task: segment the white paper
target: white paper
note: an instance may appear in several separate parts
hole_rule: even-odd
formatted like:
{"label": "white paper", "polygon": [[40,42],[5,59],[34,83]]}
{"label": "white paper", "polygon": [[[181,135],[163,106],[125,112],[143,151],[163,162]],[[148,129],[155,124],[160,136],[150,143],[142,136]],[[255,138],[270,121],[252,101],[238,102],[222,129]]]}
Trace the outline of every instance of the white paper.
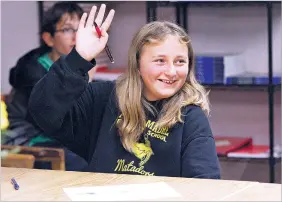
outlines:
{"label": "white paper", "polygon": [[139,184],[117,185],[94,186],[90,187],[76,187],[64,188],[64,191],[72,201],[108,201],[141,200],[145,200],[165,198],[176,197],[182,196],[178,193],[171,187],[167,184],[163,182],[158,182],[156,183]]}

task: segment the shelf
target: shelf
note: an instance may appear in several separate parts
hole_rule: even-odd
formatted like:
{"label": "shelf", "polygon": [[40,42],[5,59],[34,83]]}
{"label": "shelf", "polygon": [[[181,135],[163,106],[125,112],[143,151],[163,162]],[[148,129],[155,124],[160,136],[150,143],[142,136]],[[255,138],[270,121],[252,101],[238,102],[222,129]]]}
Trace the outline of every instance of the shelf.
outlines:
{"label": "shelf", "polygon": [[[202,84],[205,88],[210,89],[227,90],[242,90],[259,91],[267,91],[269,86],[271,85],[260,85],[242,84],[232,84],[228,85],[220,84]],[[275,91],[281,90],[281,84],[279,85],[273,85]]]}
{"label": "shelf", "polygon": [[[249,161],[258,162],[268,162],[270,157],[263,158],[259,158],[245,157],[234,157],[222,156],[218,156],[219,160],[221,161],[225,161],[242,162],[251,162]],[[280,158],[282,157],[273,158],[275,159],[275,164],[280,164],[282,159]]]}
{"label": "shelf", "polygon": [[249,2],[245,1],[154,1],[150,2],[157,5],[155,6],[161,7],[165,7],[174,6],[179,3],[182,4],[196,5],[207,6],[235,6],[249,5],[251,6],[256,5],[263,6],[261,5],[266,5],[266,3],[270,3],[270,2],[274,4],[281,4],[281,2],[277,1],[266,1],[268,2],[262,1],[253,1]]}

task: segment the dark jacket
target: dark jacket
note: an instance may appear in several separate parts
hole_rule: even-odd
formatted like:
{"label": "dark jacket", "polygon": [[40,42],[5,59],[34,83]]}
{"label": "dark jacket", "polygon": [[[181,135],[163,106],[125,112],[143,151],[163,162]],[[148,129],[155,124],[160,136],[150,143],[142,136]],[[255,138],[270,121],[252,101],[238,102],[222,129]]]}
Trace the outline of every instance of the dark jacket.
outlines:
{"label": "dark jacket", "polygon": [[34,137],[42,133],[42,130],[26,120],[28,102],[30,95],[31,91],[34,86],[47,72],[43,67],[37,60],[41,56],[49,51],[49,48],[44,47],[40,47],[29,52],[23,56],[19,59],[14,67],[10,69],[9,79],[10,85],[13,87],[6,101],[9,123],[10,123],[9,128],[12,131],[2,144],[28,145],[29,141]]}
{"label": "dark jacket", "polygon": [[[48,71],[38,62],[38,58],[43,55],[49,52],[49,48],[42,47],[31,51],[19,59],[15,67],[10,70],[10,75],[9,79],[11,84],[13,88],[7,100],[7,106],[8,116],[10,124],[9,128],[10,130],[7,136],[6,135],[2,144],[33,146],[48,147],[63,148],[65,155],[65,162],[66,170],[71,171],[80,171],[87,166],[86,161],[64,147],[58,142],[53,139],[47,138],[45,136],[43,130],[38,127],[34,122],[28,121],[27,116],[28,103],[31,91],[34,86]],[[47,163],[35,162],[35,168],[52,169],[47,161]]]}
{"label": "dark jacket", "polygon": [[[145,129],[139,141],[133,149],[133,153],[127,152],[122,145],[117,130],[116,124],[120,116],[120,112],[117,105],[115,89],[115,82],[96,82],[88,83],[87,72],[93,65],[85,60],[73,49],[69,56],[64,56],[54,63],[51,69],[44,78],[37,83],[32,92],[29,104],[29,111],[32,117],[36,122],[45,132],[58,140],[67,147],[88,161],[89,164],[88,171],[98,172],[132,174],[164,176],[206,178],[220,178],[220,172],[215,143],[207,117],[199,106],[191,105],[185,107],[182,112],[184,123],[177,123],[171,128],[159,128],[155,127],[155,122],[158,117],[148,116]],[[155,103],[157,108],[163,101],[159,103]]]}

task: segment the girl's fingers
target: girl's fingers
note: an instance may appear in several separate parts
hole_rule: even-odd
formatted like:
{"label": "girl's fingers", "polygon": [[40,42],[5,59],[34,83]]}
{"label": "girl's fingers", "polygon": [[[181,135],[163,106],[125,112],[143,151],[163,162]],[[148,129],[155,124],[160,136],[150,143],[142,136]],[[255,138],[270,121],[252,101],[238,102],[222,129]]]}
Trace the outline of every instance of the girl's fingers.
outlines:
{"label": "girl's fingers", "polygon": [[103,23],[101,27],[102,30],[103,28],[106,32],[108,30],[110,26],[114,16],[115,12],[113,9],[111,9],[107,17]]}
{"label": "girl's fingers", "polygon": [[93,25],[95,15],[97,8],[96,6],[93,6],[89,14],[86,24],[87,27],[92,27]]}
{"label": "girl's fingers", "polygon": [[83,13],[83,14],[80,20],[79,24],[78,29],[83,29],[84,28],[87,16],[87,13]]}
{"label": "girl's fingers", "polygon": [[106,7],[105,3],[104,5],[103,3],[100,8],[95,21],[100,28],[101,25],[103,20]]}

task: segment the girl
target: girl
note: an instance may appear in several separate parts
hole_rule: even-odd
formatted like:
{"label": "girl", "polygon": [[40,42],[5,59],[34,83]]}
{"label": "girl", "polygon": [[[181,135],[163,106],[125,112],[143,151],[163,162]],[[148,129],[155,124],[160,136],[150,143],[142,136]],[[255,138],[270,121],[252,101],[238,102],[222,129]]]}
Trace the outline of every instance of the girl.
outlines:
{"label": "girl", "polygon": [[[95,5],[90,12],[88,20],[85,12],[81,18],[76,37],[76,47],[66,56],[61,56],[44,78],[38,82],[33,90],[29,105],[30,113],[38,125],[48,134],[57,139],[70,149],[88,161],[89,165],[87,171],[99,172],[182,177],[207,178],[220,178],[219,164],[212,132],[207,117],[209,110],[208,99],[203,87],[198,84],[194,76],[194,57],[190,39],[182,28],[172,23],[166,22],[153,22],[146,25],[137,32],[133,39],[129,50],[128,61],[128,69],[125,74],[115,81],[99,82],[88,83],[87,73],[94,65],[90,63],[104,48],[108,39],[107,31],[112,21],[114,14],[114,10],[110,11],[104,22],[105,5],[102,5],[95,20],[96,9]],[[93,24],[94,20],[102,30],[102,38],[98,37]]]}

